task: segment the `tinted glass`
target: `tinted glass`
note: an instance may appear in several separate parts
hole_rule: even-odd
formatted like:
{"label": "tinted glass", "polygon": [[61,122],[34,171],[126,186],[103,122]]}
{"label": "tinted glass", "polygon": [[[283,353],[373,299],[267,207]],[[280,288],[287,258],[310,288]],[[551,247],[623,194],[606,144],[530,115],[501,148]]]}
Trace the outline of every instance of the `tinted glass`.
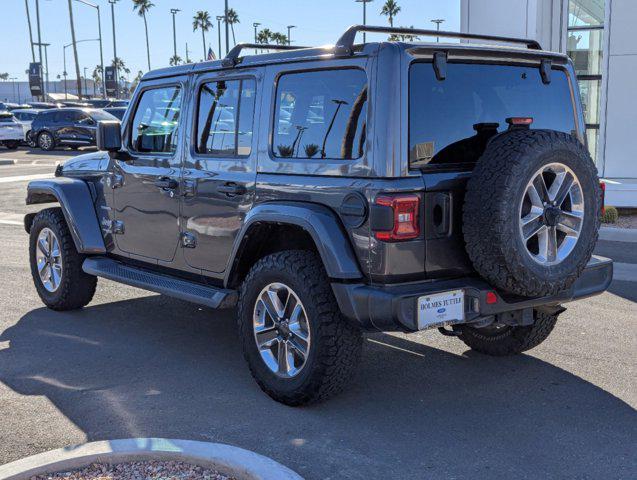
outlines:
{"label": "tinted glass", "polygon": [[177,140],[177,130],[181,105],[181,88],[174,86],[147,90],[143,92],[131,123],[131,148],[136,151],[141,152],[170,153],[175,152]]}
{"label": "tinted glass", "polygon": [[9,116],[0,116],[0,123],[14,123],[14,121],[13,117]]}
{"label": "tinted glass", "polygon": [[199,101],[196,146],[197,153],[226,156],[249,155],[251,147],[254,106],[255,82],[251,79],[211,82],[203,85],[200,92]]}
{"label": "tinted glass", "polygon": [[437,81],[431,63],[414,63],[410,70],[409,130],[410,160],[412,167],[428,164],[468,163],[477,161],[492,136],[507,129],[506,117],[533,117],[532,129],[549,129],[570,133],[576,128],[570,89],[566,73],[560,70],[553,70],[551,83],[543,84],[538,67],[506,66],[470,64],[448,64],[446,80]]}
{"label": "tinted glass", "polygon": [[95,121],[108,120],[117,120],[114,116],[107,112],[102,110],[94,110],[90,112],[89,113],[90,117],[92,117]]}
{"label": "tinted glass", "polygon": [[355,159],[361,157],[364,151],[367,108],[367,81],[365,72],[355,69],[329,70],[289,74],[283,75],[278,82],[273,141],[273,152],[276,157],[347,159]]}

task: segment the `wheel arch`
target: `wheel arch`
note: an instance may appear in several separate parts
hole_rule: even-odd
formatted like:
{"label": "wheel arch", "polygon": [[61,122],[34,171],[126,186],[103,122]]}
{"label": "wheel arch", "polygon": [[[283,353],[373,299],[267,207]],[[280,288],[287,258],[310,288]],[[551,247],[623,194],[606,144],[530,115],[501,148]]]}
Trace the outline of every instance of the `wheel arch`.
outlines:
{"label": "wheel arch", "polygon": [[[26,205],[53,203],[59,204],[74,241],[78,253],[95,254],[107,253],[93,203],[93,199],[89,187],[83,180],[64,177],[33,181],[28,184]],[[28,213],[25,217],[25,227],[29,232],[34,216]]]}
{"label": "wheel arch", "polygon": [[321,205],[299,202],[273,202],[256,206],[247,215],[235,242],[226,270],[224,281],[226,287],[237,286],[255,261],[268,254],[287,249],[302,249],[315,251],[321,259],[328,276],[335,279],[350,280],[359,279],[363,276],[349,238],[336,214],[326,207]]}

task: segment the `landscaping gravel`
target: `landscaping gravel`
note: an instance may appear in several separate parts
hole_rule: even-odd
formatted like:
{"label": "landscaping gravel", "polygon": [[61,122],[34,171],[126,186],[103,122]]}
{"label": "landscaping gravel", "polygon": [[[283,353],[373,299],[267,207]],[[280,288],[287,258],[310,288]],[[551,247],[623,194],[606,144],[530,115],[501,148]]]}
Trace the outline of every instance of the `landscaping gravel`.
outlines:
{"label": "landscaping gravel", "polygon": [[82,469],[35,476],[30,480],[237,480],[233,477],[229,477],[215,471],[198,466],[176,461],[163,462],[159,461],[148,461],[146,462],[137,462],[123,463],[111,465],[107,464],[93,464]]}

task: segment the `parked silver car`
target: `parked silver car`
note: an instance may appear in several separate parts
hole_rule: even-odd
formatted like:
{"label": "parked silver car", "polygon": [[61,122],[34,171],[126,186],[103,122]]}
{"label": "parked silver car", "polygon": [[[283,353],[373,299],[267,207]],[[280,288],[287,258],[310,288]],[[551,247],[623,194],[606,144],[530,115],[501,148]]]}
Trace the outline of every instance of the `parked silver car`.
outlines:
{"label": "parked silver car", "polygon": [[16,119],[12,113],[7,111],[0,111],[0,144],[3,145],[12,150],[17,149],[24,135],[22,126]]}
{"label": "parked silver car", "polygon": [[32,139],[30,134],[31,132],[31,125],[33,120],[36,116],[43,109],[17,109],[12,111],[17,121],[22,124],[24,136],[23,135],[23,140],[29,147],[34,148],[37,146],[35,140]]}

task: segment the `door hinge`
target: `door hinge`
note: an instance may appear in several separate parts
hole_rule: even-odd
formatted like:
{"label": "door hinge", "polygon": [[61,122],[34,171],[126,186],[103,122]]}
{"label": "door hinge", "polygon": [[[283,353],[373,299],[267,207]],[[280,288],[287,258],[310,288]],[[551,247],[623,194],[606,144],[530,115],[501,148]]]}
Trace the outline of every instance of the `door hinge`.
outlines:
{"label": "door hinge", "polygon": [[124,232],[124,225],[123,221],[111,220],[107,220],[103,222],[103,224],[105,228],[105,233],[118,234],[123,234]]}
{"label": "door hinge", "polygon": [[106,180],[107,186],[113,189],[115,189],[123,186],[124,181],[124,177],[121,175],[117,174],[113,174],[109,176],[108,176]]}
{"label": "door hinge", "polygon": [[196,238],[193,234],[186,232],[185,232],[181,234],[182,246],[185,248],[195,248],[196,246]]}

